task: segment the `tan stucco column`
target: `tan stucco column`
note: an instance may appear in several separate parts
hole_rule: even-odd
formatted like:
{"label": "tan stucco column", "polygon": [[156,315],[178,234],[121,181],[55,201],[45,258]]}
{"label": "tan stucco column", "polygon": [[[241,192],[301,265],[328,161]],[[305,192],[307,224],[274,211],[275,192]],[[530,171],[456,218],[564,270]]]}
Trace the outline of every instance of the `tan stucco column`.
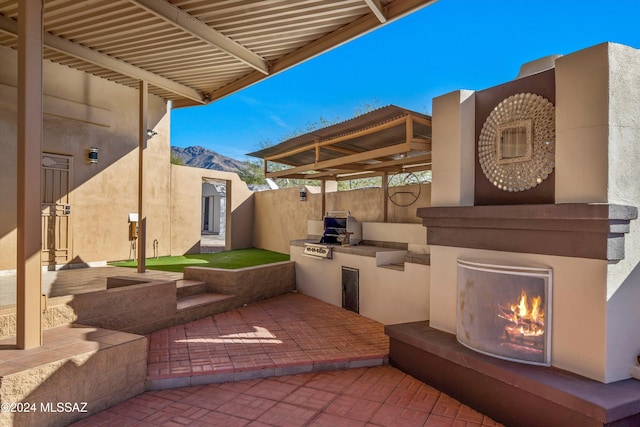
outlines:
{"label": "tan stucco column", "polygon": [[42,52],[43,48],[42,9],[41,0],[25,0],[19,2],[18,21],[18,89],[17,118],[18,122],[17,137],[18,141],[17,216],[17,348],[24,349],[39,347],[42,343],[41,304],[41,185],[43,99],[42,94]]}
{"label": "tan stucco column", "polygon": [[459,90],[434,98],[432,109],[432,156],[433,160],[432,169],[431,206],[473,206],[474,202],[475,122],[475,91]]}
{"label": "tan stucco column", "polygon": [[138,222],[138,250],[137,269],[138,273],[144,273],[146,270],[146,219],[143,208],[144,202],[144,151],[147,141],[147,121],[148,99],[148,83],[145,81],[139,81],[139,133],[138,137],[139,141],[138,158]]}

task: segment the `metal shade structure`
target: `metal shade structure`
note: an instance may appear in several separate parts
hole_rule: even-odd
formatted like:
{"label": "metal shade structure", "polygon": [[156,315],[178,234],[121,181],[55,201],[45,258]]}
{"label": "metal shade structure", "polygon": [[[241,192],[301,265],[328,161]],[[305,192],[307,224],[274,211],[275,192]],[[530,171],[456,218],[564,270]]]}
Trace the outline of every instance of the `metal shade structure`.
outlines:
{"label": "metal shade structure", "polygon": [[42,345],[41,263],[40,258],[41,186],[40,182],[43,116],[43,59],[138,90],[138,213],[139,217],[138,272],[145,272],[146,228],[144,182],[144,150],[147,140],[147,114],[149,94],[171,102],[173,108],[205,105],[287,69],[429,4],[436,0],[85,0],[0,0],[0,49],[17,49],[17,269],[17,348],[25,349]]}
{"label": "metal shade structure", "polygon": [[[81,2],[72,0],[43,0],[44,58],[137,89],[141,79],[149,83],[149,93],[172,101],[175,107],[207,104],[291,67],[429,4],[436,0],[223,0],[217,1],[187,0],[94,0]],[[18,0],[0,1],[0,46],[18,48]]]}
{"label": "metal shade structure", "polygon": [[[344,180],[382,175],[390,173],[421,171],[431,169],[431,117],[417,112],[392,105],[389,105],[340,123],[292,138],[274,146],[248,154],[264,159],[265,176],[269,178],[281,178],[335,180]],[[269,161],[290,166],[288,169],[268,171]]]}

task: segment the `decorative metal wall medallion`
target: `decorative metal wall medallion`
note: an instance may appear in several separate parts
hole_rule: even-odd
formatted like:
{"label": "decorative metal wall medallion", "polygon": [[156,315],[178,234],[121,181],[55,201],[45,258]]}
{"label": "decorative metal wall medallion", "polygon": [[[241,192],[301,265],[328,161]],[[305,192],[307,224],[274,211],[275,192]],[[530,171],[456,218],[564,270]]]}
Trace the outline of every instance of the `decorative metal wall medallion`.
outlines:
{"label": "decorative metal wall medallion", "polygon": [[543,182],[553,170],[555,165],[555,106],[544,97],[529,93],[521,93],[509,97],[496,106],[486,120],[481,131],[478,143],[479,162],[485,175],[493,185],[505,191],[516,192],[528,190]]}

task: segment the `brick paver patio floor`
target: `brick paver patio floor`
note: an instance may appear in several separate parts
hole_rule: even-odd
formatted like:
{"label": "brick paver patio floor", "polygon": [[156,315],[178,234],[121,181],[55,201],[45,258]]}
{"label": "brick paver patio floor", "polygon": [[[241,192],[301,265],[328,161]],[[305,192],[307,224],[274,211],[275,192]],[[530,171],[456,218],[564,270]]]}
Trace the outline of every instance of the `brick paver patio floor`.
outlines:
{"label": "brick paver patio floor", "polygon": [[303,295],[293,293],[270,299],[231,311],[153,333],[149,337],[148,392],[73,424],[75,426],[363,426],[497,426],[494,421],[433,388],[387,365],[388,341],[381,324],[351,312]]}

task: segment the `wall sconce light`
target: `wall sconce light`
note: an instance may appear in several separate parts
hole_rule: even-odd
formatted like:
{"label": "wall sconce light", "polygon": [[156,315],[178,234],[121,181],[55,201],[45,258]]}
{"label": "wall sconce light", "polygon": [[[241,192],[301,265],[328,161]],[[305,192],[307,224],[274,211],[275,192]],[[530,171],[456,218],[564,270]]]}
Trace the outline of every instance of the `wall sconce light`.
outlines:
{"label": "wall sconce light", "polygon": [[299,197],[300,201],[306,201],[307,197],[306,187],[302,187],[300,188]]}
{"label": "wall sconce light", "polygon": [[156,131],[149,129],[148,128],[146,132],[149,139],[150,138],[151,138],[157,135],[158,133]]}
{"label": "wall sconce light", "polygon": [[91,164],[97,164],[98,162],[98,148],[96,147],[90,147],[88,151],[87,158],[88,163]]}

